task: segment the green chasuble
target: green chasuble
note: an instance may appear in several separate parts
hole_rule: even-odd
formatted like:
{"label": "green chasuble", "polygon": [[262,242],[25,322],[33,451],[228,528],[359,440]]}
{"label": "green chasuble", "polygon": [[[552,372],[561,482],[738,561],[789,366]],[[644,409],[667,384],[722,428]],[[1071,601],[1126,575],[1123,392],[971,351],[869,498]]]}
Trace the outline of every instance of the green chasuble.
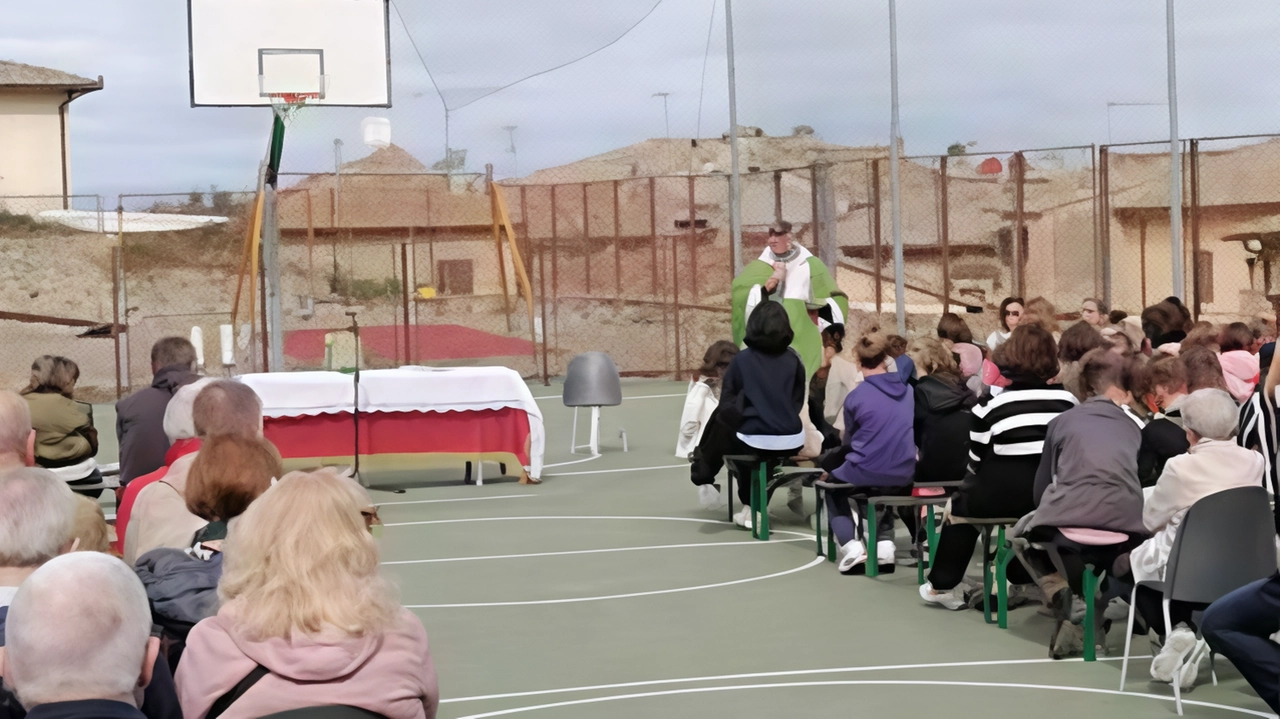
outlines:
{"label": "green chasuble", "polygon": [[[806,302],[799,299],[786,298],[781,300],[774,294],[769,301],[781,301],[790,318],[794,338],[791,346],[798,352],[804,363],[807,377],[811,378],[820,366],[822,359],[822,347],[821,334],[816,324],[810,319]],[[741,347],[745,336],[747,302],[752,288],[757,285],[764,286],[775,269],[767,262],[758,259],[749,263],[734,280],[732,286],[732,321],[733,341]],[[824,264],[815,256],[806,259],[810,274],[809,282],[813,305],[825,305],[828,299],[834,299],[844,317],[848,318],[848,298],[839,290]]]}

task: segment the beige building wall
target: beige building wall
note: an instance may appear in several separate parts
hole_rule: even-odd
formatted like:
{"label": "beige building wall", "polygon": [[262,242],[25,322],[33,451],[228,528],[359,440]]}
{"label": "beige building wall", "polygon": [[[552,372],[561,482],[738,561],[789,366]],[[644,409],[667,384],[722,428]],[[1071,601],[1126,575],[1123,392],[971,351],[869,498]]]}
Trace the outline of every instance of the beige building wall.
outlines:
{"label": "beige building wall", "polygon": [[[66,98],[64,93],[21,90],[0,90],[0,196],[29,195],[62,195],[63,165],[62,140],[58,107]],[[24,202],[23,212],[32,212],[31,202]],[[44,209],[61,208],[61,200]]]}

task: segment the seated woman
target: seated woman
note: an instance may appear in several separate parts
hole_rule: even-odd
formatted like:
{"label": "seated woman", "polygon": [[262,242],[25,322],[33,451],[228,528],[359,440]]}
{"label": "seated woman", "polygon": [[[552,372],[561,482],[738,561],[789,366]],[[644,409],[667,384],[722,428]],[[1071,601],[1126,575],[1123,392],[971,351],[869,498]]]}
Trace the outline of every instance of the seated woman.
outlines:
{"label": "seated woman", "polygon": [[[738,347],[728,340],[721,340],[712,344],[706,351],[696,380],[690,383],[681,418],[676,450],[676,457],[683,459],[689,459],[697,446],[720,399],[721,377],[738,351]],[[699,501],[704,509],[714,508],[719,497],[713,485],[699,485]]]}
{"label": "seated woman", "polygon": [[[779,461],[796,455],[805,445],[805,433],[801,415],[805,407],[806,375],[800,356],[789,347],[794,336],[787,313],[780,303],[768,301],[760,304],[748,319],[745,338],[746,348],[736,354],[723,376],[720,401],[701,438],[691,466],[691,481],[698,486],[713,485],[717,504],[720,490],[713,483],[727,455],[755,455],[766,461]],[[739,481],[738,492],[744,508],[735,518],[735,524],[751,528],[750,482]]]}
{"label": "seated woman", "polygon": [[168,643],[167,656],[171,665],[177,667],[183,652],[183,642],[194,624],[215,614],[218,608],[217,586],[223,570],[222,547],[228,531],[252,503],[270,487],[273,480],[283,475],[280,456],[274,446],[265,439],[221,435],[207,439],[193,461],[187,480],[185,499],[188,511],[209,523],[192,537],[190,549],[157,548],[145,553],[137,559],[136,570],[146,589],[156,622],[163,630]]}
{"label": "seated woman", "polygon": [[1218,337],[1218,343],[1221,353],[1219,358],[1229,392],[1236,401],[1241,403],[1248,400],[1260,379],[1260,363],[1257,355],[1251,351],[1254,343],[1253,331],[1245,323],[1236,322],[1223,327]]}
{"label": "seated woman", "polygon": [[1080,382],[1080,359],[1091,350],[1106,344],[1104,337],[1093,325],[1083,321],[1070,326],[1062,335],[1059,346],[1060,371],[1058,377],[1059,383],[1080,401],[1087,399]]}
{"label": "seated woman", "polygon": [[[1057,347],[1052,337],[1042,326],[1030,324],[1016,327],[1008,339],[992,353],[992,362],[1010,383],[1001,394],[982,401],[972,411],[968,469],[963,483],[949,503],[949,517],[972,519],[1018,519],[1034,509],[1033,488],[1049,420],[1077,405],[1076,397],[1059,385],[1048,384],[1058,373]],[[919,588],[923,600],[956,610],[966,607],[964,578],[981,531],[976,524],[948,522],[943,525],[927,582]],[[1011,606],[1030,589],[1031,578],[1015,562],[1009,568]]]}
{"label": "seated woman", "polygon": [[913,480],[916,484],[961,481],[965,473],[970,425],[972,421],[971,410],[978,400],[961,382],[960,374],[953,355],[937,339],[924,338],[913,341],[910,352],[920,377],[914,389],[914,441],[919,451]]}
{"label": "seated woman", "polygon": [[[1113,563],[1148,536],[1142,521],[1142,492],[1138,478],[1137,458],[1141,440],[1141,422],[1129,409],[1135,362],[1100,348],[1089,352],[1082,360],[1082,378],[1090,397],[1086,402],[1057,416],[1048,426],[1034,486],[1035,511],[1016,526],[1014,532],[1039,545],[1053,544],[1063,563],[1057,568],[1047,550],[1032,549],[1019,556],[1049,601],[1056,623],[1050,642],[1052,658],[1062,658],[1082,648],[1083,628],[1072,622],[1073,595],[1081,595],[1086,564],[1106,569],[1113,576]],[[1100,596],[1084,598],[1097,604],[1094,620],[1102,623],[1106,600]],[[1105,645],[1104,623],[1094,637]]]}
{"label": "seated woman", "polygon": [[299,708],[326,705],[354,706],[393,719],[433,719],[439,702],[437,678],[424,628],[416,616],[398,604],[392,584],[380,574],[378,547],[360,511],[367,501],[351,481],[330,470],[289,473],[252,504],[236,524],[227,540],[225,570],[218,590],[223,602],[216,615],[199,623],[188,636],[186,656],[175,677],[184,715],[191,719],[205,718],[213,704],[261,665],[267,672],[228,708],[222,719],[246,719]]}
{"label": "seated woman", "polygon": [[[1239,446],[1233,440],[1237,424],[1237,408],[1231,396],[1222,390],[1201,389],[1185,397],[1181,404],[1182,420],[1190,447],[1187,453],[1169,459],[1143,508],[1143,525],[1153,536],[1129,553],[1133,582],[1163,580],[1165,567],[1180,525],[1189,508],[1205,496],[1236,487],[1264,485],[1265,462],[1261,454]],[[1176,601],[1171,603],[1170,618],[1175,625],[1151,666],[1152,677],[1159,681],[1170,682],[1178,669],[1180,656],[1197,642],[1196,633],[1190,628],[1193,610],[1207,607]],[[1136,607],[1148,627],[1163,639],[1167,631],[1163,620],[1162,595],[1147,587],[1138,587]],[[1190,665],[1183,677],[1184,685],[1193,685],[1197,669]]]}
{"label": "seated woman", "polygon": [[941,316],[936,330],[938,337],[946,348],[955,355],[962,381],[977,396],[981,395],[982,387],[981,373],[983,353],[973,342],[972,331],[964,320],[956,313],[946,312]]}
{"label": "seated woman", "polygon": [[[73,400],[74,389],[79,377],[79,367],[73,360],[59,356],[43,355],[32,362],[30,384],[20,392],[29,404],[35,437],[35,458],[37,465],[49,469],[73,489],[78,485],[96,485],[103,481],[94,458],[98,450],[98,436],[93,424],[91,405]],[[101,495],[102,489],[81,492],[95,498]]]}
{"label": "seated woman", "polygon": [[[914,411],[912,392],[897,372],[887,372],[887,338],[878,332],[861,338],[854,347],[865,379],[848,397],[844,405],[845,428],[843,443],[840,447],[823,455],[820,466],[829,473],[830,481],[842,482],[858,488],[859,494],[907,494],[915,470],[916,448],[912,435]],[[839,544],[837,569],[846,575],[864,567],[866,556],[860,517],[866,517],[865,506],[853,511],[847,493],[828,492],[827,501],[831,528]],[[878,521],[877,555],[885,571],[892,571],[894,565],[893,514],[886,507],[882,514],[865,521]]]}

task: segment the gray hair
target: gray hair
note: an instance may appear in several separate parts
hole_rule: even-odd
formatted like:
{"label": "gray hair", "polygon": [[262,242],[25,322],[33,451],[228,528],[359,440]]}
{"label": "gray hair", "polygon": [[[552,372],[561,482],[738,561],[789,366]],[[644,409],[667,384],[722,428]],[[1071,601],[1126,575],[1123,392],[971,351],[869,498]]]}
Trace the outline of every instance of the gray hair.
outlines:
{"label": "gray hair", "polygon": [[215,381],[214,378],[205,377],[179,388],[175,393],[167,405],[163,421],[163,430],[171,443],[185,439],[191,439],[198,436],[194,425],[193,408],[195,399],[202,389]]}
{"label": "gray hair", "polygon": [[36,567],[56,557],[73,540],[76,509],[74,495],[65,482],[48,470],[31,467],[11,470],[0,476],[0,567]]}
{"label": "gray hair", "polygon": [[1236,435],[1238,428],[1238,407],[1232,397],[1224,390],[1213,388],[1204,388],[1191,393],[1180,404],[1183,426],[1203,438],[1218,440],[1228,440]]}
{"label": "gray hair", "polygon": [[7,454],[16,455],[19,464],[25,462],[27,451],[27,444],[32,430],[29,403],[16,392],[8,390],[0,390],[0,455]]}
{"label": "gray hair", "polygon": [[134,572],[119,559],[95,552],[79,552],[57,557],[35,571],[20,587],[10,606],[5,629],[6,649],[5,683],[11,686],[26,709],[53,702],[92,699],[112,699],[123,701],[134,696],[146,660],[151,629],[151,615],[144,587]]}

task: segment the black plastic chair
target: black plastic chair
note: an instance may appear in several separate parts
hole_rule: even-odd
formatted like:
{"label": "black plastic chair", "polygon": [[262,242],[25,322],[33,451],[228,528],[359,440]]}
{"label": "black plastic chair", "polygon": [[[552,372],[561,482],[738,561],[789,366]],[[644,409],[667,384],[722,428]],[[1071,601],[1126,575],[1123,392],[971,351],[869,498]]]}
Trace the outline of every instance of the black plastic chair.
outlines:
{"label": "black plastic chair", "polygon": [[[1162,593],[1166,633],[1171,632],[1170,601],[1210,604],[1234,590],[1270,576],[1277,571],[1274,519],[1266,490],[1260,486],[1228,489],[1206,496],[1195,503],[1186,513],[1179,528],[1165,568],[1164,581],[1146,581],[1137,584],[1131,597],[1120,689],[1124,690],[1134,621],[1137,586],[1146,586]],[[1180,670],[1172,682],[1178,714],[1182,715]],[[1213,656],[1211,652],[1210,667],[1213,672]]]}

